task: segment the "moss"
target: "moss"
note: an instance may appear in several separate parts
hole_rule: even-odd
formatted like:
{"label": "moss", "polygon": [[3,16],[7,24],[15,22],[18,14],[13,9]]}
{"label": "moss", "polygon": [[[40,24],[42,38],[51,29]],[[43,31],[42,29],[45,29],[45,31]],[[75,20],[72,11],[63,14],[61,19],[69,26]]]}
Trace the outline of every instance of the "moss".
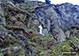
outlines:
{"label": "moss", "polygon": [[0,52],[0,56],[3,56],[2,52],[1,54]]}
{"label": "moss", "polygon": [[37,32],[31,29],[28,29],[27,32],[30,32],[35,33]]}
{"label": "moss", "polygon": [[[70,45],[70,41],[66,41],[66,42],[59,44],[56,48],[52,49],[49,55],[49,56],[52,55],[50,56],[55,55],[56,56],[60,55],[61,56],[65,56],[61,54],[63,53],[61,52],[65,51],[68,52],[66,51],[71,51],[73,49]],[[70,54],[69,56],[71,56]]]}
{"label": "moss", "polygon": [[36,46],[36,43],[32,42],[29,41],[29,44],[33,46]]}
{"label": "moss", "polygon": [[72,40],[78,42],[79,40],[76,36],[71,39]]}
{"label": "moss", "polygon": [[44,40],[43,41],[47,40],[51,38],[51,36],[52,35],[48,34],[47,35],[40,39]]}
{"label": "moss", "polygon": [[77,53],[76,56],[79,56],[79,53]]}

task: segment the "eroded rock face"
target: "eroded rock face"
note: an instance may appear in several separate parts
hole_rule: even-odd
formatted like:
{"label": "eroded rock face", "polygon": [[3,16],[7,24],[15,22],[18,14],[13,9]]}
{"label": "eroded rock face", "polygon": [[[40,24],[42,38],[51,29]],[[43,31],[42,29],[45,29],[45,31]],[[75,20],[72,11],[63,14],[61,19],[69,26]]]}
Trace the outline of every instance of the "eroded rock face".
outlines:
{"label": "eroded rock face", "polygon": [[[41,21],[41,23],[43,26],[43,28],[47,28],[47,30],[49,25],[50,26],[49,29],[51,29],[47,31],[52,33],[50,34],[54,35],[52,36],[58,35],[58,38],[62,40],[59,41],[63,41],[63,38],[65,40],[66,39],[66,35],[65,34],[61,35],[62,33],[63,31],[63,33],[68,30],[72,28],[73,26],[76,27],[74,26],[79,26],[79,21],[78,23],[79,19],[79,15],[78,17],[79,12],[79,8],[78,10],[79,6],[70,4],[71,3],[65,3],[63,4],[57,5],[53,5],[53,4],[39,7],[38,7],[32,12],[34,13],[33,18],[35,18],[36,21],[37,19],[40,23]],[[62,38],[59,37],[60,34]],[[49,23],[48,21],[49,19]],[[54,30],[55,28],[56,30]],[[58,29],[56,29],[56,28],[57,28]],[[59,30],[59,31],[58,32],[58,30]],[[62,32],[61,33],[61,31],[62,31]],[[56,38],[57,38],[57,37],[56,36]]]}
{"label": "eroded rock face", "polygon": [[[61,35],[62,31],[64,34],[63,35],[63,39],[66,39],[66,36],[64,32],[65,32],[70,29],[74,26],[77,25],[75,26],[79,26],[78,17],[79,11],[78,7],[79,8],[77,5],[73,5],[69,3],[66,3],[58,5],[48,4],[50,5],[37,1],[31,1],[33,2],[30,1],[28,2],[24,3],[26,4],[19,4],[14,6],[17,6],[18,10],[16,11],[16,9],[13,8],[12,9],[10,8],[9,9],[10,12],[11,10],[14,9],[13,11],[15,10],[16,12],[12,12],[12,13],[14,16],[17,15],[17,13],[21,13],[19,15],[21,14],[21,17],[16,17],[18,16],[14,17],[18,19],[16,20],[20,19],[18,20],[21,21],[22,20],[22,22],[25,22],[23,23],[27,26],[24,26],[24,30],[26,27],[30,27],[35,26],[37,28],[38,25],[41,24],[42,24],[43,30],[44,28],[43,32],[46,36],[46,33],[44,32],[51,33],[52,34],[54,38],[61,38],[59,37],[54,37],[57,35]],[[26,17],[23,19],[23,21],[22,18],[22,16],[23,17]],[[26,11],[27,9],[28,13]],[[15,22],[15,20],[12,21]],[[60,41],[62,41],[61,39]]]}
{"label": "eroded rock face", "polygon": [[25,2],[32,1],[39,1],[37,0],[25,0]]}
{"label": "eroded rock face", "polygon": [[30,1],[39,1],[37,0],[0,0],[2,2],[13,2],[15,4],[20,3],[24,3]]}
{"label": "eroded rock face", "polygon": [[[51,4],[49,5],[42,2],[36,1],[30,1],[25,3],[19,4],[20,3],[16,4],[11,3],[7,2],[9,3],[4,2],[6,3],[0,3],[1,7],[0,8],[0,52],[2,52],[5,56],[7,53],[7,49],[10,53],[9,52],[7,56],[14,56],[12,55],[18,51],[19,54],[16,54],[16,56],[25,56],[30,55],[28,56],[33,56],[37,55],[41,56],[43,55],[39,55],[40,49],[42,44],[43,53],[44,52],[48,54],[49,54],[49,51],[46,49],[53,49],[57,44],[61,42],[66,41],[66,38],[70,36],[68,35],[72,33],[66,31],[71,30],[73,30],[75,34],[73,35],[79,35],[77,34],[79,31],[76,33],[75,32],[72,28],[76,28],[76,26],[78,30],[79,28],[79,21],[78,23],[79,19],[78,15],[79,13],[79,8],[78,6],[67,3],[59,5],[55,5]],[[38,35],[39,29],[38,25],[42,25],[41,26],[42,31],[40,33],[44,35],[47,35],[47,36],[45,36],[45,37],[39,34]],[[51,35],[53,36],[51,39]],[[67,34],[68,32],[69,34]],[[38,50],[39,48],[39,52]],[[66,35],[65,33],[66,32]],[[50,34],[48,35],[47,34]],[[12,51],[13,50],[15,51]]]}

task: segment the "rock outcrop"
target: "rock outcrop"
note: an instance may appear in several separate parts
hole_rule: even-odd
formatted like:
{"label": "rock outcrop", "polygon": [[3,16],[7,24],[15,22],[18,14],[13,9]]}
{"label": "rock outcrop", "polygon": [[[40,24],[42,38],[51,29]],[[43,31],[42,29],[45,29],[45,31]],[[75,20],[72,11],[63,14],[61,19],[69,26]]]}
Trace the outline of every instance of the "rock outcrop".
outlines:
{"label": "rock outcrop", "polygon": [[49,31],[47,32],[51,32],[51,34],[55,37],[57,35],[59,36],[55,38],[60,38],[61,40],[59,41],[64,41],[62,40],[67,38],[66,37],[64,33],[61,37],[58,35],[62,35],[61,34],[66,32],[68,30],[72,29],[72,27],[76,27],[75,28],[79,26],[78,20],[79,21],[78,15],[79,13],[79,9],[78,11],[79,6],[70,4],[71,3],[66,3],[58,5],[54,5],[52,4],[43,6],[35,8],[36,9],[32,12],[34,13],[33,18],[34,20],[38,20],[43,26],[41,26]]}
{"label": "rock outcrop", "polygon": [[[57,5],[51,4],[47,4],[43,2],[37,1],[29,1],[25,3],[19,3],[21,2],[19,0],[15,0],[18,1],[20,2],[15,2],[17,3],[15,5],[14,3],[7,1],[9,2],[0,2],[0,53],[1,53],[5,56],[5,55],[10,56],[34,56],[39,55],[37,56],[42,56],[42,54],[46,53],[45,56],[51,52],[49,50],[53,51],[51,50],[56,47],[60,42],[66,41],[67,38],[70,39],[70,35],[74,35],[76,34],[72,34],[71,33],[72,30],[72,33],[74,32],[75,33],[75,30],[73,29],[79,29],[79,15],[78,17],[79,11],[79,6],[70,4],[71,3],[66,3]],[[67,34],[67,30],[71,32],[68,32],[70,34]],[[77,37],[78,36],[78,32],[76,32]],[[39,26],[40,24],[41,28],[40,30]]]}

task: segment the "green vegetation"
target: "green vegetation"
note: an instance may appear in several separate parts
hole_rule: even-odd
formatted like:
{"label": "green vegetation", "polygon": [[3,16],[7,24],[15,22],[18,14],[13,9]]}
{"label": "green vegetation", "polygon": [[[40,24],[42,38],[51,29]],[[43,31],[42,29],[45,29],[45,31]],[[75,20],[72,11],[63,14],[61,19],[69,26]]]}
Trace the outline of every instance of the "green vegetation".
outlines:
{"label": "green vegetation", "polygon": [[49,56],[55,55],[56,56],[61,55],[59,56],[63,56],[62,53],[64,51],[66,51],[67,52],[72,50],[72,47],[70,45],[70,41],[65,41],[67,42],[61,43],[57,46],[55,47],[57,48],[53,48],[50,53]]}
{"label": "green vegetation", "polygon": [[71,40],[75,41],[79,41],[79,40],[76,36],[71,39]]}
{"label": "green vegetation", "polygon": [[3,56],[2,52],[1,54],[0,52],[0,56]]}
{"label": "green vegetation", "polygon": [[[68,40],[63,43],[61,43],[57,46],[55,47],[57,48],[53,48],[50,52],[49,56],[55,56],[53,55],[58,56],[72,56],[74,55],[62,55],[62,52],[70,52],[74,49],[71,47],[71,41],[75,41],[78,42],[79,40],[77,37],[74,37],[70,40]],[[79,56],[79,53],[76,53],[76,55],[73,56],[78,56]]]}
{"label": "green vegetation", "polygon": [[43,41],[47,40],[51,38],[51,36],[52,35],[48,34],[47,35],[40,39],[44,40]]}
{"label": "green vegetation", "polygon": [[[40,44],[35,42],[30,43],[35,46],[39,52],[39,55],[44,56],[46,56],[48,54],[48,56],[79,56],[79,53],[74,54],[76,55],[70,55],[72,54],[68,55],[63,55],[62,52],[70,52],[74,50],[71,46],[71,41],[79,41],[79,39],[76,37],[74,37],[70,40],[68,40],[64,42],[59,44],[55,47],[51,49],[47,49],[48,44],[50,44],[49,41],[51,40],[51,36],[49,34],[47,35],[40,38],[41,37],[37,36],[36,40],[39,39],[43,40],[40,42],[42,44],[38,45]],[[46,53],[46,49],[48,52],[48,53]],[[53,46],[48,46],[51,47]],[[52,41],[52,43],[53,43],[53,42]],[[44,45],[44,43],[45,43],[45,44]],[[38,55],[37,54],[37,56],[38,56]]]}

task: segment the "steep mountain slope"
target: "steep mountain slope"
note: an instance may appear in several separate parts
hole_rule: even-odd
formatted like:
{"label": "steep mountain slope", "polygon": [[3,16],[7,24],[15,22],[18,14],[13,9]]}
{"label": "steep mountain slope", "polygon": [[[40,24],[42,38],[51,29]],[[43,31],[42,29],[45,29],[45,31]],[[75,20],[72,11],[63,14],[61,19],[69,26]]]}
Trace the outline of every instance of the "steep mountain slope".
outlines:
{"label": "steep mountain slope", "polygon": [[[74,26],[74,28],[79,27],[79,21],[78,23],[79,19],[79,15],[78,17],[79,12],[79,8],[78,10],[79,6],[70,4],[71,3],[63,3],[65,4],[56,5],[52,5],[54,4],[39,7],[38,7],[32,12],[34,13],[33,18],[34,20],[38,20],[41,24],[43,28],[48,29],[46,30],[50,33],[51,31],[52,36],[54,33],[54,38],[56,34],[56,38],[59,38],[58,40],[60,41],[64,41],[66,38],[65,34],[62,34],[65,32],[72,29]],[[60,37],[60,35],[62,35],[61,38]]]}
{"label": "steep mountain slope", "polygon": [[[74,5],[69,3],[60,4],[56,5],[52,4],[47,4],[43,2],[37,1],[29,1],[25,3],[20,3],[20,4],[18,3],[14,4],[10,2],[0,2],[0,55],[9,56],[47,56],[45,55],[50,56],[55,56],[53,55],[58,56],[63,56],[62,52],[64,52],[65,50],[65,52],[69,51],[69,52],[73,51],[75,52],[74,55],[78,55],[79,48],[78,44],[79,46],[79,38],[78,40],[79,34],[78,35],[79,31],[79,21],[78,23],[79,19],[78,15],[79,11],[79,7],[78,5]],[[41,30],[40,28],[41,26]]]}

